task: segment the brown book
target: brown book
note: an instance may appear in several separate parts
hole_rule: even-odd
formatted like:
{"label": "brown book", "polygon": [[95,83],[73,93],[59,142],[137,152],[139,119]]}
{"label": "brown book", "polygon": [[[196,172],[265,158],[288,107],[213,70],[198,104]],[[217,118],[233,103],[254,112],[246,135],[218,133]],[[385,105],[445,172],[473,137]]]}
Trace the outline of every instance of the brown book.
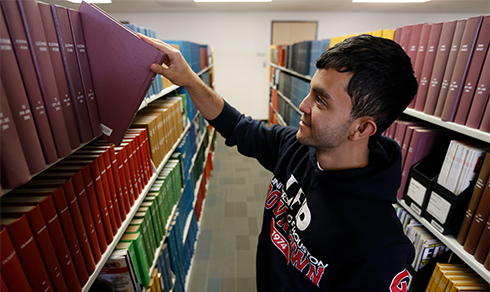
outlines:
{"label": "brown book", "polygon": [[[484,62],[487,55],[490,39],[490,16],[485,16],[482,23],[471,61],[461,94],[460,100],[454,120],[454,122],[463,125],[465,124],[474,95],[479,78],[482,72]],[[487,70],[490,70],[488,67]]]}
{"label": "brown book", "polygon": [[0,230],[0,240],[2,244],[0,246],[0,255],[2,272],[1,274],[5,281],[8,288],[9,289],[4,291],[22,291],[31,292],[33,291],[30,285],[26,275],[24,271],[9,234],[7,228],[5,227]]}
{"label": "brown book", "polygon": [[[417,79],[417,81],[420,85],[422,71],[425,61],[428,49],[429,39],[431,32],[433,24],[431,23],[423,23],[421,29],[420,36],[414,64],[413,66],[414,74]],[[411,108],[415,108],[416,101],[418,98],[418,93],[417,93],[409,106]]]}
{"label": "brown book", "polygon": [[427,114],[431,115],[434,113],[438,98],[441,84],[448,58],[456,28],[456,26],[464,26],[466,20],[462,20],[456,21],[450,21],[444,22],[442,28],[438,46],[435,57],[434,64],[428,87],[426,101],[423,111]]}
{"label": "brown book", "polygon": [[51,291],[53,288],[47,271],[37,244],[27,218],[25,214],[14,218],[2,216],[0,220],[0,225],[6,226],[11,238],[21,263],[24,271],[33,290],[38,291]]}
{"label": "brown book", "polygon": [[477,261],[483,264],[489,251],[490,245],[490,217],[489,217],[482,232],[482,234],[479,240],[475,250],[474,257]]}
{"label": "brown book", "polygon": [[67,8],[56,5],[51,5],[51,9],[58,38],[60,44],[60,48],[66,75],[72,99],[72,102],[80,136],[80,139],[82,143],[90,141],[94,136],[91,129],[91,125],[85,93],[83,87],[76,54],[76,48],[74,43],[68,16]]}
{"label": "brown book", "polygon": [[9,1],[0,1],[10,35],[20,71],[23,78],[24,85],[31,109],[43,151],[45,160],[48,165],[55,162],[58,158],[56,147],[54,142],[41,92],[39,86],[37,76],[33,66],[33,60],[29,48],[25,32],[19,10],[18,10],[16,1],[13,0]]}
{"label": "brown book", "polygon": [[33,62],[37,75],[46,110],[55,142],[58,155],[61,158],[70,154],[72,149],[68,137],[67,129],[65,123],[61,103],[61,98],[58,91],[52,64],[41,17],[36,0],[16,0],[21,14],[29,46],[33,58]]}
{"label": "brown book", "polygon": [[[459,51],[455,62],[454,71],[451,77],[448,87],[446,99],[441,114],[441,119],[445,121],[454,121],[459,102],[466,78],[468,74],[477,42],[481,25],[483,20],[483,16],[474,17],[468,18],[462,38]],[[474,70],[480,70],[483,59],[482,57],[478,64],[478,68]],[[490,25],[490,23],[486,24]]]}
{"label": "brown book", "polygon": [[0,139],[0,156],[2,159],[0,160],[1,170],[1,182],[2,188],[6,189],[15,188],[27,182],[31,178],[29,169],[23,153],[18,132],[14,123],[2,82],[0,80],[0,122],[1,126]]}
{"label": "brown book", "polygon": [[68,132],[68,136],[72,150],[80,146],[81,142],[80,140],[74,113],[73,104],[68,87],[60,49],[52,16],[50,6],[47,4],[42,2],[38,2],[39,9],[43,23],[50,55],[57,85],[63,111],[63,114]]}
{"label": "brown book", "polygon": [[415,102],[414,109],[419,111],[423,111],[424,109],[428,89],[436,55],[443,25],[441,21],[440,23],[432,23],[426,50],[425,57],[420,75],[418,78],[419,85]]}
{"label": "brown book", "polygon": [[474,254],[476,247],[485,225],[489,214],[490,204],[490,182],[488,179],[485,186],[479,203],[472,221],[465,241],[463,246],[465,251],[471,254]]}
{"label": "brown book", "polygon": [[479,129],[482,131],[489,133],[490,133],[490,99],[487,99],[486,111],[484,112],[480,125]]}
{"label": "brown book", "polygon": [[15,125],[19,133],[19,137],[23,152],[31,174],[35,174],[43,170],[46,166],[44,156],[32,115],[32,113],[24,87],[22,86],[23,82],[18,66],[12,43],[3,17],[2,11],[0,9],[0,38],[3,44],[0,48],[1,78],[8,101]]}
{"label": "brown book", "polygon": [[465,123],[467,127],[478,129],[481,123],[489,97],[490,71],[490,50],[488,50],[482,67],[483,67],[477,83],[475,85],[475,90],[470,108],[468,114],[468,116]]}
{"label": "brown book", "polygon": [[488,253],[486,258],[483,264],[486,269],[490,271],[490,250],[489,253]]}
{"label": "brown book", "polygon": [[450,83],[454,70],[457,58],[460,48],[462,39],[467,22],[467,19],[457,20],[457,23],[452,41],[451,46],[443,76],[441,80],[439,94],[438,92],[436,106],[434,112],[434,116],[440,117],[442,113]]}
{"label": "brown book", "polygon": [[467,209],[459,232],[456,238],[457,242],[463,245],[470,225],[474,216],[475,211],[481,198],[484,187],[488,181],[490,170],[490,153],[486,153],[481,169],[479,174]]}
{"label": "brown book", "polygon": [[95,137],[99,137],[102,133],[100,123],[99,112],[97,106],[95,92],[93,85],[90,66],[87,54],[81,21],[79,12],[68,8],[68,11],[71,28],[74,43],[83,87],[85,94],[89,116],[91,124],[92,132]]}

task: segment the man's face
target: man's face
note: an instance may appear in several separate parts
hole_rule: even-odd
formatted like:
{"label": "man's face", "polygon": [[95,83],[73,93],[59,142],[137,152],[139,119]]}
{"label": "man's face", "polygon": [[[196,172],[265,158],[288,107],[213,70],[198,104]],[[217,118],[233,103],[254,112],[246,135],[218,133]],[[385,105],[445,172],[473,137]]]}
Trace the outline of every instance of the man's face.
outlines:
{"label": "man's face", "polygon": [[313,77],[310,86],[310,92],[304,99],[300,105],[299,109],[303,112],[297,137],[298,141],[303,144],[314,147],[319,151],[330,151],[341,146],[348,138],[350,127],[353,120],[350,116],[352,105],[351,99],[347,92],[347,86],[351,77],[351,73],[341,73],[333,69],[319,69]]}

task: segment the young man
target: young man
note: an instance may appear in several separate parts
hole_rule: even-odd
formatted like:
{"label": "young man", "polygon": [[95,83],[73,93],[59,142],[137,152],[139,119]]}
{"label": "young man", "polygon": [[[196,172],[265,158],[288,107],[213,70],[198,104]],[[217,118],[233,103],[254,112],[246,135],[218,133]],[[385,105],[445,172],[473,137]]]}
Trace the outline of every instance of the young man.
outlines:
{"label": "young man", "polygon": [[322,55],[317,62],[318,70],[312,79],[310,91],[301,104],[300,109],[303,113],[299,128],[266,125],[241,114],[205,85],[192,71],[178,51],[160,41],[141,36],[147,42],[168,55],[164,65],[153,64],[150,69],[163,75],[176,84],[185,87],[195,105],[225,139],[228,146],[237,145],[239,152],[247,156],[254,157],[273,174],[265,202],[263,223],[257,250],[257,291],[370,291],[383,292],[406,291],[409,279],[406,269],[414,258],[414,247],[404,234],[393,207],[400,182],[401,153],[397,143],[380,135],[408,105],[415,95],[417,86],[410,60],[400,46],[390,40],[362,35],[337,44]]}

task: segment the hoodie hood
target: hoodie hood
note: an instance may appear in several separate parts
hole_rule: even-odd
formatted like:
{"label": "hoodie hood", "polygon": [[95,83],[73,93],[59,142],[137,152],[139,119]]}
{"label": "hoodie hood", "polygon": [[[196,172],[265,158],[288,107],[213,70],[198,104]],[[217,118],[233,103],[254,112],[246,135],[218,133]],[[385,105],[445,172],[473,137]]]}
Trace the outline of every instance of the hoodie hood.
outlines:
{"label": "hoodie hood", "polygon": [[[370,145],[369,159],[369,163],[366,167],[353,169],[341,170],[329,170],[321,171],[316,168],[322,178],[322,181],[329,182],[338,187],[340,192],[345,193],[354,194],[365,199],[395,203],[397,191],[400,185],[401,177],[401,151],[399,145],[393,140],[386,137],[380,137],[378,141]],[[313,165],[317,166],[316,150],[310,147],[309,159]]]}

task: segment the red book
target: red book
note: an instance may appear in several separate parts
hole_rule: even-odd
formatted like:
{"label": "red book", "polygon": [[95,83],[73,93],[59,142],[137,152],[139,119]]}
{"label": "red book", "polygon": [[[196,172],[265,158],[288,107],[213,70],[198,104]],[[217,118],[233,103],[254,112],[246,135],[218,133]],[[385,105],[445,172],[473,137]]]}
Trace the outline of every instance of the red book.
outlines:
{"label": "red book", "polygon": [[1,170],[1,184],[2,188],[15,188],[27,182],[31,178],[29,169],[23,153],[18,132],[14,123],[2,82],[0,82],[0,122],[1,126],[0,139],[0,156],[2,159],[0,160]]}
{"label": "red book", "polygon": [[[483,18],[482,16],[468,18],[462,38],[459,51],[455,62],[454,71],[451,77],[449,84],[446,98],[441,115],[441,119],[447,121],[454,121],[454,119],[466,78],[474,52]],[[481,69],[483,58],[480,59],[478,71]]]}
{"label": "red book", "polygon": [[58,38],[60,45],[61,54],[63,57],[63,62],[72,99],[72,103],[78,127],[81,142],[89,142],[94,136],[91,129],[91,124],[85,94],[83,87],[76,54],[76,48],[73,39],[68,15],[67,8],[55,5],[51,5],[51,9]]}
{"label": "red book", "polygon": [[71,148],[66,126],[64,122],[64,118],[61,103],[61,98],[58,91],[53,68],[48,46],[47,45],[43,24],[38,6],[36,0],[17,0],[17,2],[21,15],[33,61],[34,67],[36,71],[41,91],[44,101],[57,151],[59,158],[64,157],[71,153]]}
{"label": "red book", "polygon": [[489,85],[490,83],[490,50],[488,50],[482,67],[482,71],[476,84],[472,102],[469,110],[467,119],[465,125],[472,128],[478,129],[481,123],[489,97],[490,89]]}
{"label": "red book", "polygon": [[[418,26],[417,27],[416,35],[417,34],[419,35],[416,50],[414,54],[413,65],[414,74],[417,79],[418,83],[420,83],[421,73],[423,65],[425,61],[425,57],[430,34],[432,26],[432,23],[425,23]],[[416,93],[415,97],[410,104],[408,108],[414,108],[418,96]],[[414,33],[411,34],[414,35]]]}
{"label": "red book", "polygon": [[136,191],[135,186],[133,183],[133,179],[131,175],[131,173],[129,161],[127,154],[126,148],[124,147],[115,147],[116,155],[118,162],[120,171],[122,172],[126,181],[126,186],[127,186],[130,204],[130,206],[133,206],[135,202],[137,194],[137,189]]}
{"label": "red book", "polygon": [[23,86],[18,86],[24,83],[20,73],[10,37],[3,17],[2,11],[0,9],[0,37],[2,44],[0,47],[0,62],[2,65],[0,69],[1,78],[11,111],[19,136],[23,152],[31,174],[34,174],[43,170],[46,166],[44,157],[29,103]]}
{"label": "red book", "polygon": [[[463,125],[465,124],[470,108],[474,95],[479,78],[482,72],[484,62],[488,51],[490,40],[490,16],[485,16],[483,20],[473,53],[463,88],[461,88],[460,99],[454,120],[454,122]],[[490,70],[488,67],[487,70]]]}
{"label": "red book", "polygon": [[11,238],[25,273],[31,286],[34,291],[51,291],[53,287],[50,280],[40,252],[27,218],[25,214],[15,218],[10,218],[2,216],[1,221],[1,225],[6,226]]}
{"label": "red book", "polygon": [[[165,55],[142,40],[132,31],[94,5],[82,1],[79,10],[92,75],[103,133],[106,139],[119,146],[124,135],[142,102],[156,75],[148,68],[152,63],[162,64]],[[118,64],[118,70],[114,70],[112,64]],[[101,39],[106,40],[101,43]],[[107,46],[108,42],[112,46]]]}
{"label": "red book", "polygon": [[9,291],[9,289],[3,277],[3,276],[0,275],[0,291]]}
{"label": "red book", "polygon": [[[36,192],[33,189],[19,188],[10,193],[12,195],[5,199],[8,205],[27,206],[38,206],[41,210],[52,244],[54,250],[62,272],[68,291],[81,291],[81,287],[68,245],[60,221],[52,195],[49,191],[43,190]],[[20,210],[14,210],[10,207],[2,206],[2,213],[6,214],[11,213],[20,212]],[[24,211],[29,213],[31,207],[27,207]]]}
{"label": "red book", "polygon": [[490,206],[490,181],[487,180],[487,184],[485,186],[479,203],[472,221],[466,238],[463,246],[465,251],[473,255],[484,228],[488,218]]}
{"label": "red book", "polygon": [[81,142],[79,136],[73,108],[72,101],[68,87],[58,41],[50,7],[48,4],[42,2],[38,2],[39,9],[43,23],[46,36],[46,40],[48,45],[56,81],[58,87],[58,91],[63,109],[63,114],[68,132],[68,136],[72,150],[80,146]]}
{"label": "red book", "polygon": [[27,279],[27,277],[24,271],[9,234],[7,228],[3,228],[0,232],[0,241],[1,243],[0,248],[1,270],[1,274],[5,281],[8,288],[6,291],[26,292],[33,291]]}
{"label": "red book", "polygon": [[424,109],[428,89],[436,55],[440,37],[443,25],[442,21],[441,23],[432,24],[430,32],[429,38],[426,49],[425,57],[420,75],[418,78],[419,84],[417,92],[415,104],[414,109],[419,111],[423,111]]}
{"label": "red book", "polygon": [[413,25],[406,25],[402,27],[400,31],[400,36],[399,43],[403,50],[408,54],[409,50],[409,45]]}
{"label": "red book", "polygon": [[457,23],[452,41],[451,48],[447,60],[446,66],[444,72],[443,78],[441,80],[439,93],[437,97],[437,101],[436,106],[434,112],[434,116],[440,117],[442,113],[450,83],[451,78],[453,74],[463,35],[467,23],[467,19],[462,20],[458,20]]}
{"label": "red book", "polygon": [[28,45],[27,39],[18,7],[16,1],[0,1],[1,6],[5,17],[12,41],[12,45],[16,54],[19,68],[24,80],[24,85],[31,109],[43,151],[45,160],[48,165],[54,162],[58,159],[55,145],[49,123],[42,95],[40,90],[36,73],[33,66],[33,60]]}
{"label": "red book", "polygon": [[95,137],[102,135],[99,114],[97,106],[95,93],[92,80],[91,71],[86,50],[85,41],[83,35],[83,31],[78,11],[68,9],[69,18],[78,62],[82,82],[87,104],[87,107],[90,119],[92,132]]}
{"label": "red book", "polygon": [[419,45],[421,38],[422,28],[424,24],[420,23],[421,24],[415,24],[411,26],[412,28],[408,44],[407,51],[408,56],[411,58],[412,66],[415,68],[418,49],[419,49]]}
{"label": "red book", "polygon": [[488,218],[481,236],[478,242],[477,246],[475,250],[474,257],[477,261],[483,264],[489,251],[490,247],[490,218]]}
{"label": "red book", "polygon": [[[438,46],[435,57],[434,64],[428,87],[425,106],[423,111],[427,114],[432,115],[435,110],[442,80],[446,66],[452,42],[458,21],[450,21],[444,22],[442,28]],[[459,20],[459,26],[464,26],[466,20]]]}

